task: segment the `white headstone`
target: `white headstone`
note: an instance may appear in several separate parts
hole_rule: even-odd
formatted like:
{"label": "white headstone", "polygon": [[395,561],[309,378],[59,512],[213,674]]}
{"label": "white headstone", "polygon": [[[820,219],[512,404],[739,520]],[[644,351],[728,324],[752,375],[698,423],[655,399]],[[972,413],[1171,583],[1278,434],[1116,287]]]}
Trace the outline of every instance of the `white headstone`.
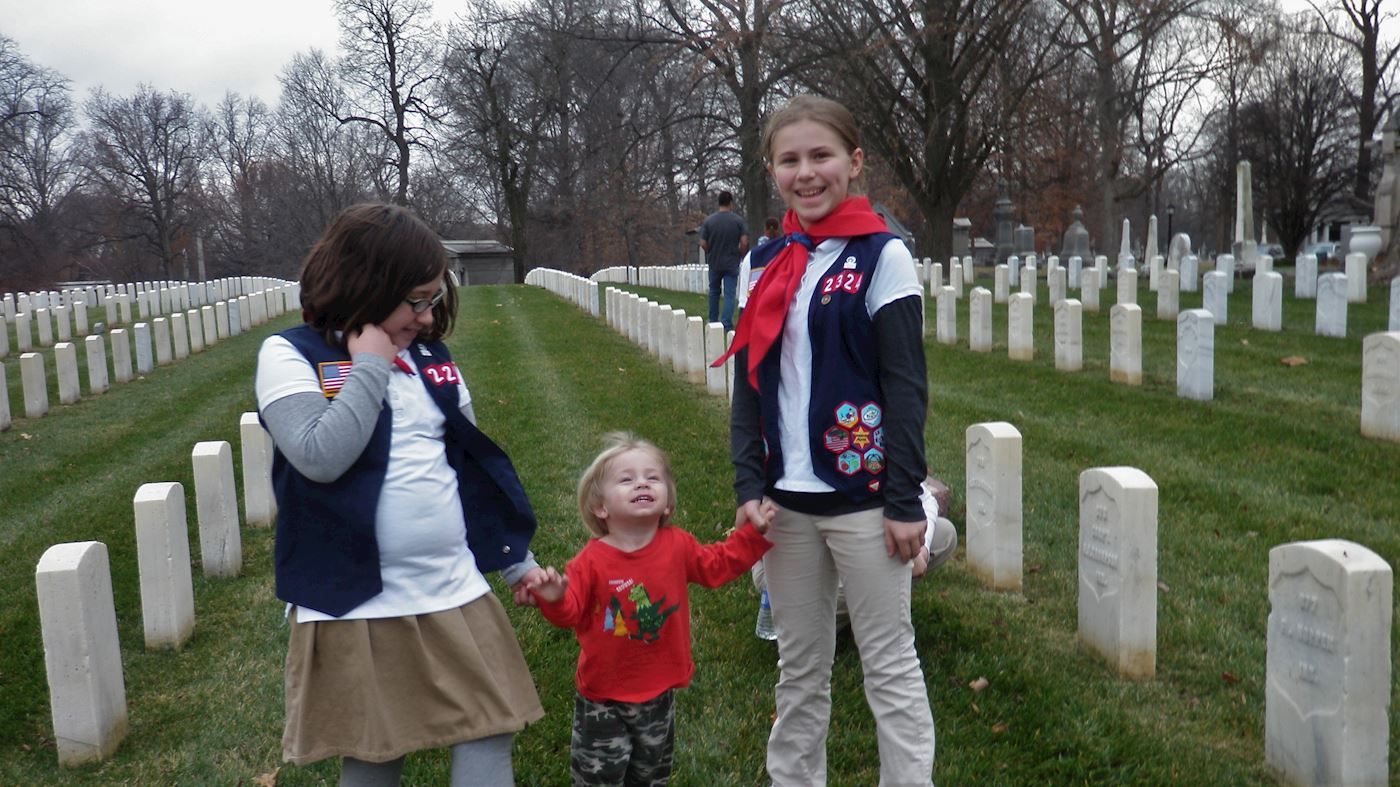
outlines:
{"label": "white headstone", "polygon": [[246,324],[246,296],[228,300],[228,331],[230,337],[238,336],[249,328]]}
{"label": "white headstone", "polygon": [[957,317],[956,302],[957,294],[955,288],[951,286],[943,286],[939,291],[937,300],[936,329],[937,341],[942,344],[952,345],[957,343]]}
{"label": "white headstone", "polygon": [[1212,314],[1215,324],[1220,325],[1226,325],[1228,318],[1228,281],[1224,272],[1217,270],[1209,272],[1204,275],[1203,294],[1203,308]]}
{"label": "white headstone", "polygon": [[1216,257],[1215,272],[1221,272],[1226,278],[1226,293],[1233,293],[1234,289],[1234,282],[1236,271],[1236,261],[1234,256],[1230,254],[1223,254]]}
{"label": "white headstone", "polygon": [[132,378],[132,366],[131,349],[126,330],[118,328],[111,331],[110,336],[112,355],[113,379],[119,383],[129,382]]}
{"label": "white headstone", "polygon": [[928,284],[928,290],[931,295],[936,295],[938,291],[943,285],[943,269],[944,267],[942,263],[932,263],[930,266],[930,278]]}
{"label": "white headstone", "polygon": [[1129,266],[1118,271],[1117,286],[1117,304],[1137,304],[1137,272]]}
{"label": "white headstone", "polygon": [[1253,281],[1252,306],[1252,324],[1256,329],[1272,331],[1281,331],[1282,295],[1282,276],[1274,271],[1256,275]]}
{"label": "white headstone", "polygon": [[1020,278],[1020,286],[1019,293],[1029,295],[1034,304],[1037,292],[1037,279],[1033,274],[1033,269],[1027,268],[1022,270]]}
{"label": "white headstone", "polygon": [[20,366],[26,418],[37,418],[45,416],[49,409],[49,400],[45,368],[43,357],[40,353],[28,352],[20,355]]}
{"label": "white headstone", "polygon": [[1162,273],[1159,283],[1157,303],[1157,319],[1162,320],[1176,320],[1179,310],[1179,270],[1168,269]]}
{"label": "white headstone", "polygon": [[1018,592],[1022,589],[1023,541],[1022,528],[1022,436],[1009,422],[989,422],[968,426],[965,435],[966,457],[966,549],[968,569],[990,589]]}
{"label": "white headstone", "polygon": [[1101,290],[1106,289],[1108,282],[1108,261],[1106,256],[1102,255],[1097,255],[1094,260],[1094,267],[1096,272],[1098,287]]}
{"label": "white headstone", "polygon": [[241,570],[241,538],[235,490],[231,448],[226,441],[197,442],[192,452],[193,473],[195,485],[201,559],[205,576],[219,578],[237,576]]}
{"label": "white headstone", "polygon": [[1361,430],[1362,436],[1400,442],[1400,330],[1384,333],[1374,333],[1364,338],[1362,357]]}
{"label": "white headstone", "polygon": [[154,368],[152,352],[150,327],[147,323],[139,322],[133,326],[133,338],[135,349],[137,374],[149,374]]}
{"label": "white headstone", "polygon": [[55,321],[57,340],[61,342],[70,342],[73,336],[72,327],[70,320],[70,307],[66,306],[57,306],[52,309],[52,315]]}
{"label": "white headstone", "polygon": [[1142,353],[1141,346],[1142,328],[1141,308],[1135,304],[1118,304],[1110,309],[1110,381],[1132,385],[1140,385],[1142,381]]}
{"label": "white headstone", "polygon": [[89,382],[89,390],[91,394],[101,394],[106,392],[109,386],[105,345],[100,335],[91,335],[84,338]]}
{"label": "white headstone", "polygon": [[1086,469],[1079,478],[1078,639],[1081,646],[1105,659],[1120,675],[1132,678],[1150,678],[1155,676],[1157,589],[1157,486],[1143,471],[1128,466]]}
{"label": "white headstone", "polygon": [[1198,292],[1199,278],[1199,261],[1197,256],[1193,254],[1183,255],[1180,264],[1178,286],[1180,292]]}
{"label": "white headstone", "polygon": [[1317,278],[1317,260],[1316,255],[1309,253],[1300,253],[1295,258],[1295,298],[1300,299],[1312,298],[1316,296]]}
{"label": "white headstone", "polygon": [[57,388],[60,404],[68,405],[77,402],[81,395],[81,391],[76,346],[69,342],[59,342],[54,348]]}
{"label": "white headstone", "polygon": [[186,315],[182,312],[175,312],[170,315],[170,324],[173,354],[175,360],[184,360],[189,354],[189,338],[186,326]]}
{"label": "white headstone", "polygon": [[992,293],[984,287],[975,287],[970,292],[969,315],[969,348],[976,352],[991,352],[993,343],[992,334]]}
{"label": "white headstone", "polygon": [[[0,432],[7,430],[12,426],[12,418],[6,372],[4,364],[0,364]],[[0,331],[4,331],[4,326],[0,324]]]}
{"label": "white headstone", "polygon": [[1271,256],[1266,254],[1256,254],[1254,258],[1255,260],[1255,277],[1258,277],[1260,274],[1272,272],[1272,268],[1273,260]]}
{"label": "white headstone", "polygon": [[27,352],[33,350],[33,344],[31,332],[32,324],[32,316],[30,312],[18,312],[14,321],[16,340],[16,350],[20,352]]}
{"label": "white headstone", "polygon": [[0,318],[0,359],[8,357],[10,350],[9,328],[7,322],[2,318]]}
{"label": "white headstone", "polygon": [[1284,544],[1270,549],[1264,745],[1266,760],[1291,785],[1383,785],[1388,783],[1388,707],[1391,691],[1392,568],[1370,549],[1349,541],[1335,539]]}
{"label": "white headstone", "polygon": [[1068,263],[1068,285],[1071,290],[1079,290],[1081,287],[1081,277],[1083,266],[1083,262],[1082,257],[1076,255],[1069,258]]}
{"label": "white headstone", "polygon": [[[221,300],[214,305],[216,318],[216,329],[217,339],[221,340],[230,337],[229,304],[228,300]],[[211,335],[206,331],[206,340]],[[208,344],[214,344],[211,340]]]}
{"label": "white headstone", "polygon": [[73,314],[75,335],[82,336],[87,335],[89,331],[88,312],[88,304],[82,300],[77,300],[73,306]]}
{"label": "white headstone", "polygon": [[46,549],[37,566],[35,580],[58,764],[68,766],[104,759],[114,752],[127,731],[127,705],[106,544],[91,541],[57,544]]}
{"label": "white headstone", "polygon": [[266,527],[274,522],[277,509],[272,487],[271,474],[273,452],[274,448],[272,438],[262,425],[256,412],[245,412],[240,417],[240,448],[244,494],[245,523],[251,527]]}
{"label": "white headstone", "polygon": [[196,308],[185,311],[185,323],[187,327],[190,351],[194,353],[202,352],[204,348],[203,329],[201,314]]}
{"label": "white headstone", "polygon": [[713,362],[725,353],[727,348],[724,341],[725,333],[722,323],[713,322],[706,325],[705,336],[705,375],[707,392],[713,395],[724,397],[726,393],[725,371],[722,363],[719,367],[711,366]]}
{"label": "white headstone", "polygon": [[1024,361],[1032,361],[1034,357],[1033,330],[1033,320],[1034,300],[1028,293],[1018,293],[1010,296],[1008,310],[1008,356],[1011,360]]}
{"label": "white headstone", "polygon": [[1346,256],[1344,264],[1348,287],[1348,301],[1354,303],[1365,303],[1367,298],[1367,256],[1363,253],[1351,253]]}
{"label": "white headstone", "polygon": [[195,618],[184,488],[179,482],[146,483],[138,488],[133,500],[137,554],[145,644],[146,649],[181,648],[193,631]]}
{"label": "white headstone", "polygon": [[1161,255],[1154,255],[1148,259],[1149,285],[1149,291],[1156,292],[1159,286],[1160,276],[1165,264],[1165,258]]}
{"label": "white headstone", "polygon": [[216,319],[216,308],[212,305],[205,305],[200,308],[200,313],[204,342],[204,346],[212,346],[217,343],[219,336]]}
{"label": "white headstone", "polygon": [[158,317],[152,321],[153,337],[157,365],[163,366],[171,364],[172,359],[170,322],[167,317]]}
{"label": "white headstone", "polygon": [[1177,324],[1177,393],[1179,397],[1208,402],[1213,396],[1214,315],[1206,309],[1190,309],[1180,313]]}
{"label": "white headstone", "polygon": [[1388,326],[1387,330],[1392,331],[1400,331],[1400,275],[1391,280],[1389,291],[1389,309]]}
{"label": "white headstone", "polygon": [[49,310],[45,308],[39,308],[34,311],[35,322],[37,329],[38,340],[41,347],[49,347],[54,344],[53,325],[53,321]]}
{"label": "white headstone", "polygon": [[689,381],[694,384],[700,385],[706,383],[705,364],[705,320],[698,316],[687,317],[685,339],[685,360],[686,374]]}
{"label": "white headstone", "polygon": [[1318,278],[1315,316],[1315,331],[1316,335],[1338,338],[1345,338],[1347,329],[1347,313],[1348,281],[1346,275],[1341,273],[1327,273]]}
{"label": "white headstone", "polygon": [[1066,295],[1067,274],[1065,270],[1057,266],[1054,268],[1047,270],[1047,284],[1051,306],[1064,299]]}
{"label": "white headstone", "polygon": [[1082,369],[1082,306],[1078,299],[1064,299],[1054,304],[1054,348],[1056,369],[1063,371],[1078,371]]}
{"label": "white headstone", "polygon": [[1008,257],[1006,264],[1007,266],[1009,287],[1020,287],[1022,268],[1021,260],[1017,255],[1012,255]]}
{"label": "white headstone", "polygon": [[1083,312],[1096,313],[1100,311],[1099,305],[1100,301],[1100,288],[1098,284],[1099,271],[1091,266],[1083,270],[1081,276],[1080,298]]}
{"label": "white headstone", "polygon": [[954,291],[954,297],[959,299],[963,297],[964,291],[963,272],[963,268],[961,264],[956,262],[950,262],[949,271],[949,277],[950,285]]}
{"label": "white headstone", "polygon": [[1009,298],[1009,293],[1008,266],[1005,264],[1000,264],[994,267],[994,289],[993,294],[995,303],[1006,303]]}

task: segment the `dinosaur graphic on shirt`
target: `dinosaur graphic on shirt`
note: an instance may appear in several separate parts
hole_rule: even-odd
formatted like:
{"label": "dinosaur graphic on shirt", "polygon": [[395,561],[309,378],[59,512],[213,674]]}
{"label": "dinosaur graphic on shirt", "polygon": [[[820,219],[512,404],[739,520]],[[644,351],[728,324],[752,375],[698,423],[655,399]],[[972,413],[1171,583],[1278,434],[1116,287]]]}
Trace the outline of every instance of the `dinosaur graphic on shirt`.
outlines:
{"label": "dinosaur graphic on shirt", "polygon": [[635,611],[631,618],[636,625],[635,632],[630,634],[630,638],[644,642],[653,642],[660,638],[659,633],[667,618],[679,609],[679,603],[664,607],[666,599],[664,595],[653,603],[644,587],[640,582],[629,591],[628,596],[635,604]]}

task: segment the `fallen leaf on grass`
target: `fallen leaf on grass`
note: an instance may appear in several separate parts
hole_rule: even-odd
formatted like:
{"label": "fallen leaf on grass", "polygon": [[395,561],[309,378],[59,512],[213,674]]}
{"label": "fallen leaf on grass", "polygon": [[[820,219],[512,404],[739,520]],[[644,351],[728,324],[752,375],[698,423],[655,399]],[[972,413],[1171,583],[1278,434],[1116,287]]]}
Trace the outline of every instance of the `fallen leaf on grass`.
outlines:
{"label": "fallen leaf on grass", "polygon": [[967,685],[975,692],[980,692],[988,687],[989,681],[984,677],[979,677],[971,682]]}
{"label": "fallen leaf on grass", "polygon": [[280,766],[272,771],[253,778],[252,783],[257,787],[275,787]]}
{"label": "fallen leaf on grass", "polygon": [[1170,587],[1161,581],[1157,581],[1157,586],[1160,591],[1165,594],[1170,592]]}
{"label": "fallen leaf on grass", "polygon": [[1000,735],[1006,733],[1009,728],[1007,723],[1001,722],[994,724],[991,730],[994,735]]}
{"label": "fallen leaf on grass", "polygon": [[1249,342],[1248,339],[1241,339],[1241,345],[1245,346],[1249,346]]}
{"label": "fallen leaf on grass", "polygon": [[20,433],[19,437],[24,440],[29,440],[33,439],[31,435],[27,433]]}
{"label": "fallen leaf on grass", "polygon": [[1040,572],[1042,568],[1041,564],[1033,564],[1027,569],[1027,573],[1034,574]]}
{"label": "fallen leaf on grass", "polygon": [[975,702],[970,704],[971,709],[976,715],[980,715],[981,713],[979,706]]}
{"label": "fallen leaf on grass", "polygon": [[1191,697],[1187,703],[1188,707],[1193,709],[1199,707],[1201,703],[1200,699],[1196,697]]}
{"label": "fallen leaf on grass", "polygon": [[1222,671],[1221,675],[1221,679],[1227,683],[1234,684],[1239,682],[1239,678],[1229,671]]}
{"label": "fallen leaf on grass", "polygon": [[1291,367],[1294,367],[1307,364],[1308,362],[1305,358],[1298,356],[1289,356],[1281,359],[1280,362],[1284,365]]}

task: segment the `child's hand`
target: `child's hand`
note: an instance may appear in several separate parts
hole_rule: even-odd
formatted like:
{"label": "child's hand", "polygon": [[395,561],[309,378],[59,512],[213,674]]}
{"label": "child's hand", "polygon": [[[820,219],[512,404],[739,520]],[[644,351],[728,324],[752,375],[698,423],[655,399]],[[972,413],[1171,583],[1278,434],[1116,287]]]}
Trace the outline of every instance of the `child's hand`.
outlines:
{"label": "child's hand", "polygon": [[752,524],[757,531],[762,534],[766,532],[776,512],[776,505],[765,497],[763,500],[751,500],[746,502],[736,510],[735,528],[742,526],[746,521]]}
{"label": "child's hand", "polygon": [[542,570],[544,577],[527,589],[539,600],[548,603],[554,603],[562,599],[568,583],[567,577],[560,575],[554,567],[549,567]]}
{"label": "child's hand", "polygon": [[545,570],[537,566],[525,573],[515,584],[511,585],[514,603],[518,606],[538,606],[535,597],[530,591],[547,577]]}
{"label": "child's hand", "polygon": [[359,329],[347,332],[345,336],[347,349],[350,355],[367,352],[379,355],[392,363],[397,354],[397,349],[386,332],[376,324],[366,324]]}

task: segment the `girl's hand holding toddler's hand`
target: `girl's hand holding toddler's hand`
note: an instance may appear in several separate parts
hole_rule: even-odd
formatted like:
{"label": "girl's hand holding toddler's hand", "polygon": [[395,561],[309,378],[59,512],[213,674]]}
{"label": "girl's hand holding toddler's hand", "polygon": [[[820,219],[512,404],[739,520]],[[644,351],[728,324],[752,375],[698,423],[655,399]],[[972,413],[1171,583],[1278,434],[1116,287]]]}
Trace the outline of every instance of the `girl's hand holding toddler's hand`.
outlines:
{"label": "girl's hand holding toddler's hand", "polygon": [[367,324],[356,330],[352,330],[346,333],[347,349],[351,356],[360,353],[372,353],[380,356],[392,363],[398,351],[387,333],[376,324]]}
{"label": "girl's hand holding toddler's hand", "polygon": [[567,577],[559,574],[553,566],[540,570],[545,576],[527,589],[539,600],[548,603],[554,603],[562,599],[568,583]]}
{"label": "girl's hand holding toddler's hand", "polygon": [[537,566],[526,572],[515,584],[511,585],[514,603],[518,606],[538,606],[532,591],[538,584],[546,579],[547,575],[544,569]]}
{"label": "girl's hand holding toddler's hand", "polygon": [[751,523],[758,532],[762,534],[766,533],[776,513],[776,506],[771,500],[765,499],[747,501],[737,508],[734,525],[736,529],[746,522]]}

